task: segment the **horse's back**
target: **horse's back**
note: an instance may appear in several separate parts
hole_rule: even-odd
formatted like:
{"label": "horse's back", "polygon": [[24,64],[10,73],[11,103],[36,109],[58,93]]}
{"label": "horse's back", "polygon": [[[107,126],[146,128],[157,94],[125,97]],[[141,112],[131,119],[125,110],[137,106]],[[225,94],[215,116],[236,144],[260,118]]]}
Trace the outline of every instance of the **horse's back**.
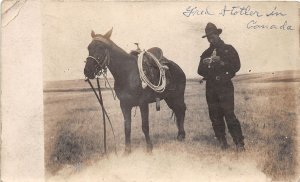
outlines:
{"label": "horse's back", "polygon": [[184,83],[186,83],[186,76],[185,74],[179,65],[174,62],[170,60],[169,59],[169,63],[168,65],[172,78],[175,82]]}

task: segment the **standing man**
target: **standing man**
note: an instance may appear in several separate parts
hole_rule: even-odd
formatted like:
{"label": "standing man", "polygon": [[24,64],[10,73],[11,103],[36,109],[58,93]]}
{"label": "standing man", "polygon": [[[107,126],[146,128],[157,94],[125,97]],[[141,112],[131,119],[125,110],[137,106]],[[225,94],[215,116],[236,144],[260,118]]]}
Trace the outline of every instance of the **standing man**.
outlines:
{"label": "standing man", "polygon": [[230,133],[237,148],[237,151],[244,151],[244,139],[239,121],[236,117],[234,111],[234,88],[231,79],[240,68],[240,60],[237,52],[233,46],[226,44],[221,40],[219,36],[222,32],[222,29],[218,29],[213,23],[208,23],[205,29],[206,35],[202,36],[202,38],[207,37],[208,42],[210,43],[210,47],[202,53],[198,70],[198,74],[204,77],[204,80],[206,80],[206,96],[208,107],[209,112],[209,116],[211,120],[213,129],[222,149],[228,149],[228,144],[225,135],[225,125],[224,118],[225,118],[229,132]]}

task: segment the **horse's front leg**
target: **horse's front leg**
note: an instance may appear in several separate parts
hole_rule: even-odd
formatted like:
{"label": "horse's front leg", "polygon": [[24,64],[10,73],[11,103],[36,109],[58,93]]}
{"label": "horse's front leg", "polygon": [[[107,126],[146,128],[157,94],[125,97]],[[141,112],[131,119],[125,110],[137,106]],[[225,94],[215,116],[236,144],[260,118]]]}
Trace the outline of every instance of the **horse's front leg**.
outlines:
{"label": "horse's front leg", "polygon": [[147,145],[147,152],[152,152],[153,147],[149,134],[149,110],[148,103],[144,103],[139,106],[140,107],[142,122],[142,129],[145,136],[146,141]]}
{"label": "horse's front leg", "polygon": [[121,101],[120,104],[121,108],[124,118],[125,137],[125,153],[127,154],[131,152],[131,143],[130,139],[131,131],[131,114],[132,106],[130,106],[124,102]]}

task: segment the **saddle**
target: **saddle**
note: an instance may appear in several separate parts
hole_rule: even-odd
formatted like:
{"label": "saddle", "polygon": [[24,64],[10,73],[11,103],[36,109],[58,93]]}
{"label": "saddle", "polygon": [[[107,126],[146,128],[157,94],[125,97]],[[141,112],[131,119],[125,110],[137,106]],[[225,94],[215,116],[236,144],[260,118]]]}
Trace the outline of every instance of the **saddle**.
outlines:
{"label": "saddle", "polygon": [[[170,62],[170,61],[166,59],[163,55],[163,50],[162,52],[161,48],[155,47],[153,47],[147,50],[147,52],[149,52],[155,56],[159,61],[162,65],[167,64]],[[138,55],[142,52],[140,48],[139,47],[135,50],[133,50],[129,53],[132,55],[138,57]]]}
{"label": "saddle", "polygon": [[[170,65],[171,61],[164,57],[162,49],[158,47],[153,47],[149,49],[146,51],[150,53],[153,55],[159,60],[160,64],[164,67],[165,71],[166,79],[166,90],[175,90],[175,84],[170,80],[172,79],[170,69]],[[159,81],[160,72],[158,67],[153,59],[150,55],[145,53],[143,59],[143,65],[142,63],[143,70],[148,79],[154,84],[157,85]],[[138,55],[142,52],[138,46],[138,49],[130,52],[130,54],[135,56],[138,57]],[[160,101],[159,94],[157,94],[156,103],[156,110],[160,110],[160,106],[159,101]]]}
{"label": "saddle", "polygon": [[[145,74],[149,80],[153,83],[157,85],[158,84],[159,76],[159,69],[155,62],[151,56],[147,54],[144,54],[143,63],[143,69]],[[162,49],[157,47],[153,47],[149,49],[146,51],[152,54],[159,60],[160,64],[164,67],[165,71],[166,79],[166,89],[169,89],[170,91],[171,77],[170,69],[169,69],[171,61],[164,57]]]}
{"label": "saddle", "polygon": [[163,53],[161,49],[157,47],[153,47],[147,50],[147,52],[149,52],[153,54],[158,60],[161,60],[163,57]]}

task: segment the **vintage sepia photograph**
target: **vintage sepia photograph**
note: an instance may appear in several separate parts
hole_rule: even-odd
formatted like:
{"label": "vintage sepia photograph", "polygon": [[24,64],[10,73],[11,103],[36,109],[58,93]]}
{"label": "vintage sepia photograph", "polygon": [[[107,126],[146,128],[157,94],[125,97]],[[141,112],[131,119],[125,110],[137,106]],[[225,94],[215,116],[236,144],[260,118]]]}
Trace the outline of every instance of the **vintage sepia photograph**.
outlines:
{"label": "vintage sepia photograph", "polygon": [[[216,2],[186,1],[102,1],[48,0],[39,2],[34,0],[18,0],[13,2],[7,1],[2,2],[2,90],[4,98],[11,98],[9,90],[17,90],[4,78],[9,78],[10,60],[14,60],[14,64],[18,65],[19,55],[24,55],[27,59],[21,63],[27,66],[31,59],[26,54],[31,51],[36,60],[33,69],[28,66],[26,73],[19,76],[36,74],[35,70],[39,70],[37,76],[26,76],[22,78],[33,83],[32,77],[41,80],[32,84],[21,84],[20,88],[38,86],[39,92],[30,91],[30,100],[16,107],[29,108],[33,104],[40,103],[31,109],[38,112],[41,118],[35,127],[19,121],[26,131],[24,139],[31,133],[38,131],[38,142],[32,145],[40,148],[39,153],[44,181],[69,181],[138,182],[237,181],[250,182],[299,181],[299,105],[300,71],[299,48],[299,4],[295,2],[243,2],[221,1]],[[12,173],[9,162],[11,143],[5,141],[17,141],[10,132],[12,125],[7,122],[11,116],[3,114],[2,119],[1,173],[8,180]],[[2,101],[2,113],[9,113],[16,110],[3,103],[13,102],[13,98]],[[14,52],[7,47],[20,40],[20,46],[14,46]],[[17,38],[24,31],[28,36]],[[27,176],[22,179],[36,180]],[[40,125],[39,131],[33,129]],[[28,120],[36,115],[28,116]],[[24,152],[16,152],[18,156]],[[29,42],[34,39],[36,44]]]}

